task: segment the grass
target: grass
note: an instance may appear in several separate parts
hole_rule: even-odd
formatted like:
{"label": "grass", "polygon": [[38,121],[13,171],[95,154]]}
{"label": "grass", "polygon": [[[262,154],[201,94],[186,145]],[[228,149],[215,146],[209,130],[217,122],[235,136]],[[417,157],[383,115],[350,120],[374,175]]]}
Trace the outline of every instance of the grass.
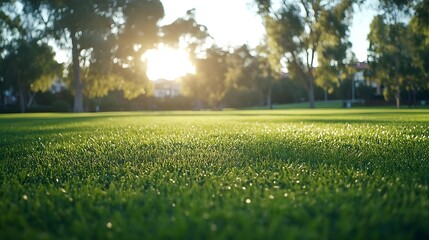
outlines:
{"label": "grass", "polygon": [[[343,101],[341,100],[330,100],[328,101],[317,101],[315,102],[315,106],[319,109],[324,109],[328,108],[331,109],[335,109],[342,108],[343,106]],[[309,107],[309,103],[307,102],[301,102],[297,103],[277,104],[273,104],[273,109],[301,109],[301,110],[310,108]],[[252,107],[247,107],[243,109],[248,110],[258,110],[267,109],[267,106],[262,106],[264,107],[259,106],[256,106]]]}
{"label": "grass", "polygon": [[[344,108],[344,104],[343,100],[330,100],[326,101],[315,101],[315,105],[317,109],[337,109]],[[273,105],[273,109],[293,109],[297,110],[299,109],[303,110],[309,108],[309,102],[300,102],[298,103],[276,104]],[[363,101],[358,99],[354,101],[349,99],[347,102],[351,102],[351,108],[356,109],[380,109],[380,106],[364,106]],[[262,107],[260,106],[244,108],[244,110],[258,110],[267,109],[266,105]],[[429,105],[420,105],[411,107],[414,109],[429,109]],[[396,105],[393,103],[390,105],[382,107],[384,109],[396,109]],[[411,109],[407,104],[401,105],[401,109]]]}
{"label": "grass", "polygon": [[262,111],[113,113],[85,114],[46,114],[0,115],[0,239],[197,239],[262,239],[366,239],[425,239],[429,238],[429,110],[359,109],[325,110],[284,110]]}

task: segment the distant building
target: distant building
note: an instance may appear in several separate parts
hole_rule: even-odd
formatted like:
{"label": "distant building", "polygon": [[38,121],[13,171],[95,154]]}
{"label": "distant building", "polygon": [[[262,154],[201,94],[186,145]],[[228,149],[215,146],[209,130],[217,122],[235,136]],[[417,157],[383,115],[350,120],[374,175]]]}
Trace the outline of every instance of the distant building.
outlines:
{"label": "distant building", "polygon": [[371,80],[367,78],[365,78],[365,71],[369,69],[369,67],[367,63],[365,62],[358,62],[356,65],[356,72],[353,79],[356,85],[357,86],[364,85],[372,87],[376,91],[376,95],[381,95],[382,90],[380,85],[373,81],[369,81]]}
{"label": "distant building", "polygon": [[51,88],[50,89],[50,90],[53,94],[58,93],[66,89],[67,87],[67,86],[62,79],[58,78],[56,78],[52,84]]}
{"label": "distant building", "polygon": [[356,65],[356,72],[353,79],[356,84],[363,84],[365,83],[365,79],[364,72],[368,67],[368,65],[364,62],[358,62]]}
{"label": "distant building", "polygon": [[171,98],[179,96],[181,96],[180,88],[180,84],[178,81],[174,80],[172,81],[163,79],[159,79],[159,80],[154,81],[154,96],[157,98]]}

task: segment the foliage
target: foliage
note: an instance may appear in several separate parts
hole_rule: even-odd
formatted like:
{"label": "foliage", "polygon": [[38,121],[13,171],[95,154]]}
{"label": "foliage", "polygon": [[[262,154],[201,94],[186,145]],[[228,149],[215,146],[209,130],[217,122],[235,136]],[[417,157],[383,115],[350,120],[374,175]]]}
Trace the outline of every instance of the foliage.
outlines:
{"label": "foliage", "polygon": [[349,110],[294,110],[199,112],[157,112],[133,113],[1,115],[0,123],[0,239],[158,239],[162,238],[223,239],[334,239],[375,239],[380,238],[427,239],[429,235],[427,224],[429,220],[429,182],[427,174],[429,170],[429,110],[399,110],[391,109]]}
{"label": "foliage", "polygon": [[415,67],[414,78],[414,83],[417,88],[429,89],[429,19],[428,21],[429,3],[426,1],[421,1],[415,8],[416,14],[412,18],[408,25],[410,37],[410,45],[411,49],[410,52],[412,60],[413,66]]}
{"label": "foliage", "polygon": [[195,61],[199,53],[203,52],[207,46],[208,42],[210,38],[207,27],[198,23],[195,18],[195,9],[191,9],[186,12],[186,17],[179,18],[172,23],[168,25],[162,27],[162,41],[168,45],[172,45],[176,47],[183,47],[187,49],[190,54],[191,61]]}
{"label": "foliage", "polygon": [[197,59],[196,62],[196,76],[195,80],[202,82],[198,84],[201,88],[199,89],[205,101],[214,109],[222,109],[222,100],[228,90],[229,84],[226,77],[227,72],[228,68],[226,60],[228,56],[227,52],[214,46],[206,50],[205,58]]}
{"label": "foliage", "polygon": [[62,75],[62,66],[54,60],[54,53],[51,47],[44,43],[39,43],[39,40],[36,39],[27,41],[25,40],[20,40],[12,46],[8,47],[7,54],[0,65],[0,77],[3,79],[6,89],[12,88],[19,92],[21,108],[22,113],[31,105],[32,93],[43,92],[48,91],[51,87],[54,80]]}
{"label": "foliage", "polygon": [[228,71],[226,75],[227,80],[232,83],[233,86],[239,89],[251,90],[258,94],[260,106],[265,105],[265,101],[270,109],[272,105],[271,97],[272,93],[272,86],[274,82],[280,78],[280,66],[273,61],[272,60],[273,55],[269,54],[268,46],[265,44],[261,44],[254,50],[249,49],[247,45],[244,45],[234,50],[234,52],[228,56],[227,62],[228,64]]}
{"label": "foliage", "polygon": [[[337,74],[344,65],[344,62],[347,57],[346,52],[351,45],[348,41],[348,28],[350,21],[353,1],[349,0],[333,1],[282,1],[278,10],[274,9],[272,1],[257,1],[259,8],[259,12],[264,19],[267,32],[268,42],[273,54],[281,56],[286,62],[289,75],[294,79],[298,79],[303,83],[307,90],[310,107],[314,107],[314,93],[315,83],[331,91],[332,91],[332,83],[338,83],[338,79]],[[318,69],[316,72],[316,60],[318,64]]]}
{"label": "foliage", "polygon": [[11,40],[22,32],[23,32],[22,23],[20,16],[15,16],[11,14],[12,10],[11,9],[15,8],[14,1],[8,0],[4,0],[0,2],[0,33],[1,31],[0,38],[0,54],[4,54],[5,47]]}
{"label": "foliage", "polygon": [[[197,74],[189,74],[181,78],[182,91],[185,96],[195,98],[195,109],[202,109],[204,104],[208,104],[214,108],[220,107],[218,106],[213,106],[220,103],[214,103],[221,100],[226,90],[218,91],[220,88],[216,88],[215,92],[210,93],[210,86],[206,85],[211,81],[218,81],[222,78],[223,72],[215,73],[212,74],[221,76],[221,78],[215,77],[214,79],[203,79],[208,73],[209,69],[203,66],[204,59],[207,59],[214,56],[204,56],[209,45],[210,36],[207,27],[198,23],[195,18],[195,9],[191,9],[186,12],[186,16],[179,18],[170,24],[162,27],[162,41],[169,45],[187,50],[189,54],[191,62],[193,62],[197,69]],[[217,85],[217,82],[211,84]],[[213,66],[214,70],[217,66]],[[219,99],[219,100],[214,100],[214,98]]]}
{"label": "foliage", "polygon": [[389,24],[385,23],[381,15],[374,18],[374,19],[371,25],[371,30],[368,36],[370,43],[369,54],[370,52],[369,60],[372,72],[374,72],[374,76],[378,81],[378,83],[387,86],[385,93],[385,97],[387,100],[390,93],[394,94],[399,106],[400,93],[402,84],[406,81],[406,74],[409,70],[411,60],[410,58],[408,45],[409,41],[406,27],[403,23]]}
{"label": "foliage", "polygon": [[425,43],[429,37],[427,33],[428,25],[421,13],[428,9],[426,1],[410,1],[404,0],[398,1],[390,0],[380,1],[380,9],[382,13],[374,18],[371,26],[371,31],[368,37],[370,42],[369,55],[369,60],[373,76],[377,79],[379,83],[385,85],[385,98],[389,98],[392,94],[395,98],[398,109],[400,104],[401,93],[404,89],[415,94],[416,90],[429,87],[427,71],[429,65],[427,59],[429,51],[428,45]]}
{"label": "foliage", "polygon": [[140,67],[140,55],[158,41],[158,20],[163,17],[164,11],[161,2],[148,0],[142,1],[133,0],[129,1],[111,0],[113,1],[95,0],[84,1],[74,0],[69,1],[63,0],[23,0],[26,11],[45,20],[47,32],[52,34],[66,49],[71,51],[72,59],[72,70],[70,74],[75,95],[74,112],[83,112],[83,93],[86,92],[89,97],[97,97],[107,94],[108,90],[117,89],[124,90],[125,95],[131,98],[137,96],[143,92],[144,82],[147,78]]}

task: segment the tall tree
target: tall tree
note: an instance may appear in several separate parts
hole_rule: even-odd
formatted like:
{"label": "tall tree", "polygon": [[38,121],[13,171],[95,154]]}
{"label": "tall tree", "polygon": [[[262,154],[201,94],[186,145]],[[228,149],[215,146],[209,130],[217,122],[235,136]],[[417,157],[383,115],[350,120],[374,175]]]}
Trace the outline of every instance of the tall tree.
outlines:
{"label": "tall tree", "polygon": [[410,40],[412,62],[414,67],[416,68],[415,84],[415,88],[412,89],[419,88],[429,89],[429,1],[420,1],[415,7],[415,15],[411,19],[408,25],[408,29],[410,33],[411,42]]}
{"label": "tall tree", "polygon": [[384,95],[387,100],[393,94],[398,109],[400,106],[401,90],[405,82],[410,79],[411,69],[411,58],[409,50],[409,43],[410,39],[408,33],[407,28],[404,23],[389,24],[384,21],[383,17],[379,15],[375,17],[370,27],[370,31],[368,38],[370,42],[369,53],[369,62],[373,75],[378,83],[384,85]]}
{"label": "tall tree", "polygon": [[10,41],[18,35],[18,37],[23,30],[22,23],[20,16],[14,13],[14,8],[16,7],[13,1],[9,0],[4,0],[0,2],[0,54],[4,54],[5,47],[8,43]]}
{"label": "tall tree", "polygon": [[[259,13],[263,17],[267,33],[268,43],[272,51],[276,51],[286,61],[288,72],[291,78],[301,80],[308,93],[309,108],[315,108],[315,99],[314,94],[315,84],[323,85],[327,85],[327,81],[338,81],[338,78],[326,76],[320,76],[332,72],[334,67],[338,68],[346,57],[345,50],[351,46],[348,40],[348,28],[350,24],[353,0],[333,0],[335,1],[320,0],[282,1],[278,3],[280,9],[275,9],[271,0],[256,0],[259,7]],[[316,62],[324,71],[316,71]],[[315,82],[318,77],[319,81]]]}
{"label": "tall tree", "polygon": [[228,53],[221,49],[213,45],[211,48],[207,49],[203,58],[196,58],[195,63],[196,71],[195,75],[191,75],[185,76],[182,80],[184,91],[186,95],[191,96],[202,102],[208,103],[213,110],[222,110],[222,101],[229,87],[229,83],[226,76],[228,69],[226,60],[228,56]]}
{"label": "tall tree", "polygon": [[199,81],[203,81],[204,90],[206,99],[210,105],[214,110],[222,110],[222,100],[226,93],[228,89],[229,84],[226,77],[227,69],[227,65],[226,61],[228,53],[217,47],[214,46],[207,50],[204,58],[197,60],[196,65],[196,75]]}
{"label": "tall tree", "polygon": [[8,53],[0,65],[0,75],[7,86],[17,90],[19,95],[19,99],[21,110],[21,112],[25,112],[26,108],[30,107],[35,95],[39,91],[45,91],[49,90],[52,84],[57,77],[61,76],[62,66],[54,60],[54,53],[51,47],[44,43],[40,43],[38,39],[29,41],[23,40],[19,40],[19,42],[9,47]]}
{"label": "tall tree", "polygon": [[[96,73],[104,73],[111,74],[112,61],[120,67],[121,72],[125,72],[139,62],[141,53],[156,41],[158,32],[157,23],[159,19],[163,17],[164,13],[161,1],[143,0],[89,0],[85,1],[75,0],[23,0],[26,11],[40,17],[45,23],[46,30],[50,33],[67,49],[71,51],[72,61],[72,69],[71,74],[75,96],[73,109],[75,113],[84,111],[83,104],[83,97],[84,87],[81,70],[82,66],[88,68],[92,63],[103,60],[95,58],[100,51],[100,42],[115,39],[114,44],[107,47],[104,51],[107,65],[97,65],[106,68]],[[105,74],[91,76],[100,79],[107,79]],[[116,54],[116,58],[112,56]]]}
{"label": "tall tree", "polygon": [[195,108],[200,110],[203,106],[203,103],[208,103],[208,90],[205,79],[202,79],[202,73],[198,73],[198,68],[202,69],[202,60],[201,55],[206,52],[208,43],[210,38],[207,27],[198,23],[195,18],[195,9],[191,9],[187,11],[185,16],[177,19],[172,23],[162,27],[162,41],[166,44],[174,47],[183,48],[187,50],[189,54],[191,62],[197,67],[197,74],[189,74],[181,78],[182,86],[182,90],[184,94],[195,99]]}
{"label": "tall tree", "polygon": [[162,27],[162,41],[168,45],[171,45],[175,47],[183,47],[187,49],[193,62],[196,59],[198,54],[205,51],[208,44],[207,44],[211,36],[209,35],[207,27],[198,23],[195,18],[195,9],[191,9],[187,11],[185,16],[177,19],[170,24]]}
{"label": "tall tree", "polygon": [[[271,110],[272,106],[272,86],[275,81],[276,80],[280,79],[280,72],[273,69],[274,64],[270,64],[270,58],[274,55],[269,55],[267,44],[262,44],[253,51],[246,45],[244,45],[234,50],[234,52],[227,58],[228,66],[227,79],[235,88],[251,90],[259,95],[260,103],[261,107],[266,104]],[[280,71],[280,66],[275,67]]]}
{"label": "tall tree", "polygon": [[389,99],[393,95],[398,109],[401,103],[401,91],[404,87],[404,85],[408,85],[408,88],[413,88],[413,80],[416,70],[412,62],[411,50],[412,48],[411,43],[410,32],[405,22],[409,15],[414,1],[402,0],[380,0],[379,5],[380,14],[375,16],[370,26],[370,31],[368,38],[370,45],[368,51],[368,60],[372,74],[378,83],[384,85],[384,95],[385,99]]}

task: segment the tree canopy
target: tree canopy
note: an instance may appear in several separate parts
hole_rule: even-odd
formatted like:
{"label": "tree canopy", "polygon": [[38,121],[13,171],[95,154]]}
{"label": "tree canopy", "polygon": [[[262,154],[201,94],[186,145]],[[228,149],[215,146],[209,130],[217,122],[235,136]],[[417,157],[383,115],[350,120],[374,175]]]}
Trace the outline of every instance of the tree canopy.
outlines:
{"label": "tree canopy", "polygon": [[[257,0],[260,14],[264,19],[268,40],[268,44],[272,46],[272,51],[279,55],[286,63],[289,75],[293,78],[300,80],[304,85],[308,93],[309,107],[313,109],[315,100],[314,95],[315,83],[330,90],[330,83],[339,81],[334,72],[339,72],[347,56],[347,51],[351,45],[348,40],[348,31],[350,23],[352,8],[354,1],[350,0],[326,1],[321,0],[313,1],[282,1],[278,3],[279,8],[275,9],[272,1],[262,0]],[[321,69],[316,71],[316,66]]]}
{"label": "tree canopy", "polygon": [[[429,53],[428,42],[429,38],[428,29],[428,23],[425,17],[425,13],[424,9],[429,11],[428,4],[423,1],[391,0],[380,1],[380,14],[375,16],[370,26],[370,31],[368,38],[370,44],[368,58],[372,74],[379,84],[385,85],[384,94],[385,98],[389,99],[392,95],[396,101],[396,107],[400,107],[401,92],[404,90],[415,92],[418,88],[427,88],[428,70],[429,62],[427,57]],[[415,14],[411,14],[414,10]]]}
{"label": "tree canopy", "polygon": [[[364,0],[255,0],[266,31],[260,46],[218,46],[206,27],[198,22],[195,8],[188,10],[185,15],[166,25],[160,27],[160,21],[164,16],[164,9],[160,0],[6,0],[0,2],[0,26],[2,33],[0,37],[0,87],[2,92],[13,92],[14,97],[19,96],[22,109],[31,104],[36,92],[47,91],[53,80],[62,77],[74,98],[73,111],[82,112],[88,106],[113,92],[127,99],[132,99],[151,91],[152,85],[147,76],[147,59],[144,54],[148,49],[177,48],[188,52],[196,72],[181,79],[183,94],[197,102],[197,108],[202,108],[201,102],[214,109],[221,109],[223,104],[231,100],[231,94],[243,94],[255,104],[272,106],[272,94],[300,93],[291,100],[304,101],[306,97],[310,107],[315,107],[315,100],[328,95],[337,97],[341,90],[345,99],[350,96],[350,86],[357,87],[353,76],[356,71],[357,60],[351,50],[349,32],[354,6],[361,4]],[[369,36],[368,63],[369,69],[365,70],[366,76],[383,88],[386,100],[394,98],[398,106],[405,92],[415,94],[429,88],[429,25],[428,16],[429,4],[422,0],[379,0],[376,6],[378,13],[371,23]],[[70,59],[62,66],[53,60],[57,50],[65,52]],[[373,90],[370,94],[379,96],[366,78],[362,83]],[[296,90],[284,89],[289,86]]]}
{"label": "tree canopy", "polygon": [[46,91],[50,89],[52,84],[57,77],[61,76],[62,66],[54,60],[54,53],[51,47],[45,43],[41,43],[37,40],[31,40],[27,41],[22,39],[16,44],[7,49],[8,53],[0,65],[0,76],[3,80],[6,88],[12,88],[17,89],[19,93],[21,112],[25,112],[26,108],[30,106],[36,92],[40,91]]}
{"label": "tree canopy", "polygon": [[141,54],[146,50],[154,45],[158,40],[158,27],[157,22],[165,15],[161,1],[146,0],[142,1],[134,0],[90,0],[86,1],[74,0],[22,0],[26,12],[38,17],[46,23],[45,30],[50,36],[56,39],[60,46],[71,52],[72,59],[70,76],[72,77],[72,83],[75,96],[73,111],[78,112],[83,112],[83,96],[85,92],[90,96],[102,96],[112,89],[122,89],[127,97],[134,97],[144,92],[144,83],[147,79],[144,72],[139,63]]}

